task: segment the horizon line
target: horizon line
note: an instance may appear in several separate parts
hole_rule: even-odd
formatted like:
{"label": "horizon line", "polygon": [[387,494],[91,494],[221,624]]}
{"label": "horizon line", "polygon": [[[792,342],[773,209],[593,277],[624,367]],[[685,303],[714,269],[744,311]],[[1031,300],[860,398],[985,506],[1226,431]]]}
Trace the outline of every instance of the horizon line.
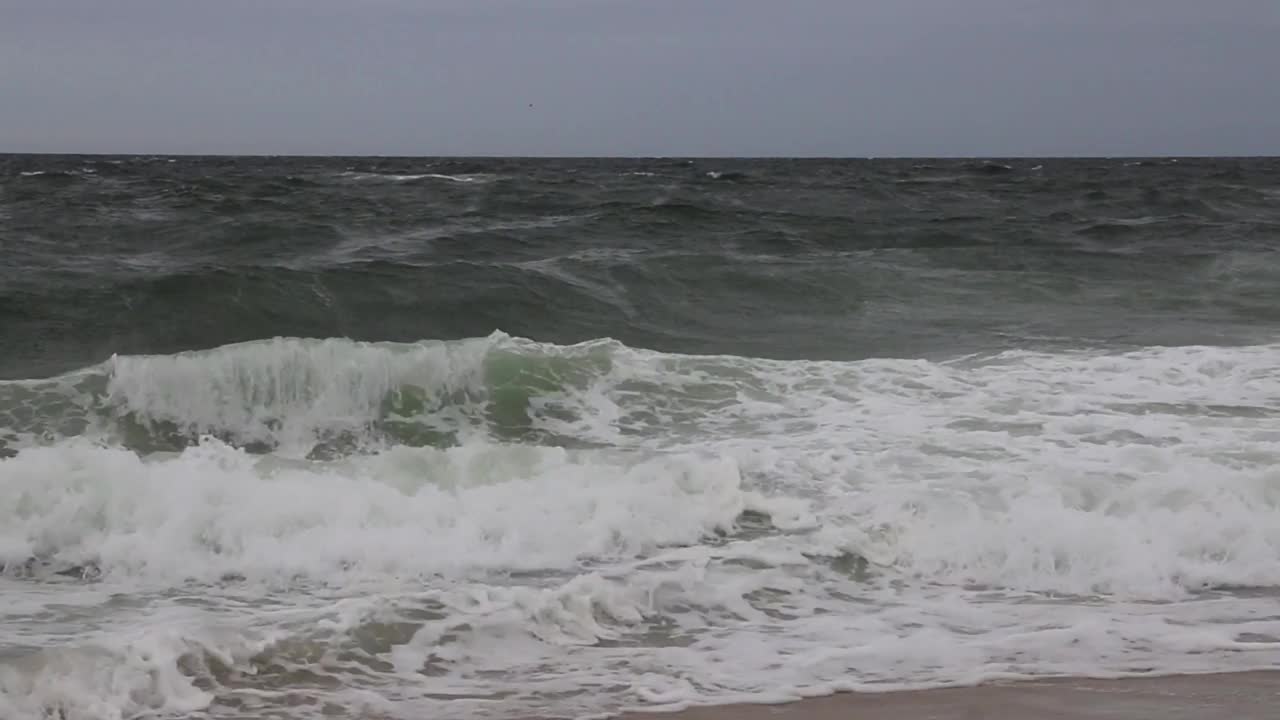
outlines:
{"label": "horizon line", "polygon": [[240,153],[218,152],[88,152],[66,151],[0,151],[0,157],[24,156],[153,157],[214,158],[292,158],[441,159],[468,160],[472,159],[549,160],[832,160],[1093,160],[1120,159],[1280,159],[1280,154],[1096,154],[1011,154],[967,155],[963,154],[849,155],[641,155],[550,154],[540,155],[500,154],[396,154],[374,153],[268,153],[256,152]]}

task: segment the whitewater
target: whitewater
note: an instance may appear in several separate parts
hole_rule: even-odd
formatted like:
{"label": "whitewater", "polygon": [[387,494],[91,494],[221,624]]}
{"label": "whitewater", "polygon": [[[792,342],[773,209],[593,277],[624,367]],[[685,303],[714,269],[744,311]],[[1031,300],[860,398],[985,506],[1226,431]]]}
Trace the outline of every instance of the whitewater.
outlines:
{"label": "whitewater", "polygon": [[1274,344],[1006,351],[924,359],[817,361],[664,353],[605,339],[561,346],[499,333],[465,340],[382,343],[279,337],[169,355],[122,355],[57,377],[0,382],[0,718],[84,720],[148,717],[455,718],[577,717],[738,701],[769,702],[846,690],[882,691],[1056,675],[1107,677],[1270,668],[1280,662],[1280,347]]}

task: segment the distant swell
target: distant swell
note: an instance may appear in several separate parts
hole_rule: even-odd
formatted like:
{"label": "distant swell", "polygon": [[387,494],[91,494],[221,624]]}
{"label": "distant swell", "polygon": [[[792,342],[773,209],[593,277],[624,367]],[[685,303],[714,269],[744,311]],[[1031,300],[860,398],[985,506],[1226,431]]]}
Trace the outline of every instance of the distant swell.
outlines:
{"label": "distant swell", "polygon": [[[1208,160],[1147,166],[1119,161],[806,161],[206,158],[67,158],[0,159],[0,234],[11,239],[0,274],[0,379],[66,372],[112,354],[165,354],[277,336],[348,337],[368,341],[482,337],[497,329],[566,345],[602,336],[673,352],[726,352],[747,356],[820,359],[929,356],[1011,347],[1073,347],[1264,343],[1260,328],[1280,320],[1280,278],[1274,258],[1276,169],[1270,160]],[[1222,265],[1248,265],[1248,273],[1218,273]]]}

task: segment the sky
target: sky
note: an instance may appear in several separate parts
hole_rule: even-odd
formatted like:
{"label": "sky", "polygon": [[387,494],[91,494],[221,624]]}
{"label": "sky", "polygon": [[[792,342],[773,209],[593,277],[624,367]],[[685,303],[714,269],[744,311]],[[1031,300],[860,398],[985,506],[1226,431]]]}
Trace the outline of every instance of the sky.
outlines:
{"label": "sky", "polygon": [[1009,156],[1278,155],[1280,149],[1280,0],[532,0],[0,0],[0,152],[593,156]]}

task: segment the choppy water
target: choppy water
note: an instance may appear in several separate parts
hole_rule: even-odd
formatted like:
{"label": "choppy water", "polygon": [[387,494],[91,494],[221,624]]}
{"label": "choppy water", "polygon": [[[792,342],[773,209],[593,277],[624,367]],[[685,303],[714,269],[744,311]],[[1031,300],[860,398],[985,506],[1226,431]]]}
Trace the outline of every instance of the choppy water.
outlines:
{"label": "choppy water", "polygon": [[946,685],[999,677],[1202,672],[1276,667],[1280,649],[1280,160],[766,161],[7,157],[0,164],[0,717],[388,718],[564,716],[868,689]]}

